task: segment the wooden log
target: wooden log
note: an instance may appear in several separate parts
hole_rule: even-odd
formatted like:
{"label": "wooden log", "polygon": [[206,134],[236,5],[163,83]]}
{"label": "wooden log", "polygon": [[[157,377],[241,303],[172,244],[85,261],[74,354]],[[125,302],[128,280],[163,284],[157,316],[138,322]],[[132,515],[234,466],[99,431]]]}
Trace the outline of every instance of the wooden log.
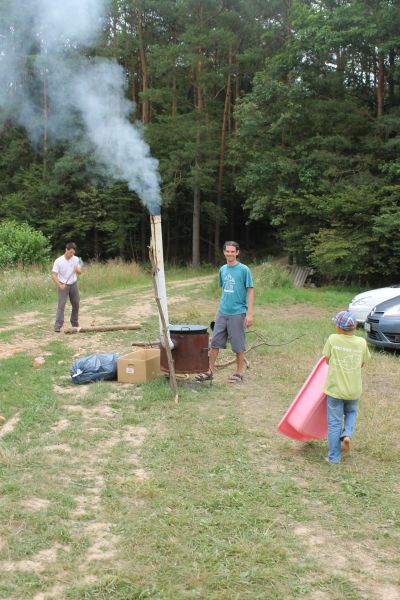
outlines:
{"label": "wooden log", "polygon": [[115,331],[132,330],[136,330],[141,329],[141,324],[134,324],[132,325],[120,325],[104,326],[82,327],[74,327],[63,330],[65,334],[85,333],[96,332],[108,332]]}
{"label": "wooden log", "polygon": [[131,346],[137,347],[152,348],[159,348],[160,346],[160,340],[155,340],[153,341],[139,341],[133,342],[132,341]]}

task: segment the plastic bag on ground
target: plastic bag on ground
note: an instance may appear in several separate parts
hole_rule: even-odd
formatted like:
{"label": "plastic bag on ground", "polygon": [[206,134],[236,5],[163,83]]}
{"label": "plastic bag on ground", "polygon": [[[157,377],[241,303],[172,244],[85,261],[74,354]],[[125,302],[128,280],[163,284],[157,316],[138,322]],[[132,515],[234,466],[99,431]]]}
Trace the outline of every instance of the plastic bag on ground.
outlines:
{"label": "plastic bag on ground", "polygon": [[85,357],[78,358],[73,364],[70,370],[72,381],[76,384],[84,384],[101,380],[117,380],[117,368],[118,354],[114,353],[104,353],[102,354],[96,354]]}

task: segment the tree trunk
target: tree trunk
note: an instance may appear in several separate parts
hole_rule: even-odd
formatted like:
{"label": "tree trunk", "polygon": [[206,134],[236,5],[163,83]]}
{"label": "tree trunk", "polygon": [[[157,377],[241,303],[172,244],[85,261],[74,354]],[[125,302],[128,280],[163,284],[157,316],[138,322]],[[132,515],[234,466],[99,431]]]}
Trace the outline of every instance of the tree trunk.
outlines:
{"label": "tree trunk", "polygon": [[44,121],[43,138],[43,146],[44,154],[46,155],[48,148],[48,73],[45,65],[43,72],[43,117]]}
{"label": "tree trunk", "polygon": [[[148,72],[143,35],[143,25],[142,16],[139,12],[138,17],[138,32],[140,55],[141,60],[142,80],[142,92],[146,94],[148,87]],[[145,126],[149,122],[149,118],[150,114],[149,109],[149,101],[145,94],[142,98],[142,122]]]}
{"label": "tree trunk", "polygon": [[218,261],[220,250],[220,223],[221,225],[220,213],[222,205],[222,199],[223,177],[224,171],[225,151],[226,135],[228,116],[230,112],[231,96],[231,82],[232,52],[230,46],[228,56],[228,72],[226,86],[226,92],[224,109],[221,134],[220,153],[219,169],[217,189],[217,211],[215,223],[214,250],[215,263]]}
{"label": "tree trunk", "polygon": [[384,55],[380,51],[378,61],[378,77],[377,100],[377,118],[382,117],[384,112]]}
{"label": "tree trunk", "polygon": [[389,52],[389,62],[388,85],[388,98],[390,106],[393,106],[395,102],[395,85],[394,81],[395,61],[396,55],[395,50],[391,49]]}
{"label": "tree trunk", "polygon": [[177,113],[177,94],[176,77],[174,76],[172,84],[172,116],[175,117],[176,117]]}
{"label": "tree trunk", "polygon": [[[200,265],[200,191],[199,184],[196,182],[193,187],[193,203],[192,256],[192,265],[194,269]],[[200,151],[200,129],[201,115],[204,106],[203,95],[203,90],[201,82],[201,76],[203,67],[201,58],[202,56],[202,48],[199,46],[198,51],[199,59],[197,63],[196,70],[195,105],[195,109],[198,114],[198,123],[196,135],[197,154],[195,160],[195,166],[197,173],[201,164]],[[198,23],[199,27],[203,27],[203,6],[198,7]]]}
{"label": "tree trunk", "polygon": [[131,90],[133,107],[133,112],[136,113],[137,111],[137,97],[136,84],[135,77],[136,79],[135,59],[134,55],[132,55],[131,62]]}
{"label": "tree trunk", "polygon": [[195,184],[193,191],[193,222],[192,245],[192,267],[196,268],[200,266],[200,191],[199,187]]}
{"label": "tree trunk", "polygon": [[[234,107],[236,108],[240,95],[240,64],[238,58],[236,60],[236,67],[235,84],[235,88]],[[237,132],[238,130],[238,118],[237,113],[235,110],[234,127],[234,131]],[[240,50],[239,48],[238,53]]]}
{"label": "tree trunk", "polygon": [[93,239],[93,245],[94,255],[96,260],[99,260],[99,240],[97,223],[96,222],[94,226]]}

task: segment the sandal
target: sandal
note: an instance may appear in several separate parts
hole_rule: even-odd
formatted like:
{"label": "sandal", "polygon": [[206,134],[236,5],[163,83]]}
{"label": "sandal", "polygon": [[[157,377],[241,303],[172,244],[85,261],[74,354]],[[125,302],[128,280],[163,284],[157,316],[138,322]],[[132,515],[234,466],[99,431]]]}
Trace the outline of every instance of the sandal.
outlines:
{"label": "sandal", "polygon": [[199,374],[195,376],[195,380],[199,382],[210,381],[214,380],[213,379],[213,373],[209,371],[207,372],[199,373]]}
{"label": "sandal", "polygon": [[228,382],[231,383],[239,383],[243,382],[244,378],[244,376],[239,373],[234,373],[228,378]]}

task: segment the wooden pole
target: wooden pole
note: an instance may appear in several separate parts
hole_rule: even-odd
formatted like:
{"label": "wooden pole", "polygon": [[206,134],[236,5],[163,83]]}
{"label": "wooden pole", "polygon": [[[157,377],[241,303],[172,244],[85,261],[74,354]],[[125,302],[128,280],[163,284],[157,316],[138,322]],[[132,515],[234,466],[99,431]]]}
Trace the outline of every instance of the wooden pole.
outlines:
{"label": "wooden pole", "polygon": [[64,332],[66,334],[85,333],[92,332],[107,332],[125,330],[136,330],[141,329],[141,324],[134,324],[132,325],[122,325],[104,326],[82,327],[76,327],[65,329]]}
{"label": "wooden pole", "polygon": [[169,382],[174,395],[174,402],[177,404],[179,400],[179,396],[174,363],[171,350],[168,340],[169,339],[167,326],[159,297],[156,278],[157,268],[156,261],[154,255],[154,249],[152,245],[149,246],[149,256],[152,267],[152,275],[155,298],[159,313],[162,326],[165,348],[168,362],[169,372]]}

